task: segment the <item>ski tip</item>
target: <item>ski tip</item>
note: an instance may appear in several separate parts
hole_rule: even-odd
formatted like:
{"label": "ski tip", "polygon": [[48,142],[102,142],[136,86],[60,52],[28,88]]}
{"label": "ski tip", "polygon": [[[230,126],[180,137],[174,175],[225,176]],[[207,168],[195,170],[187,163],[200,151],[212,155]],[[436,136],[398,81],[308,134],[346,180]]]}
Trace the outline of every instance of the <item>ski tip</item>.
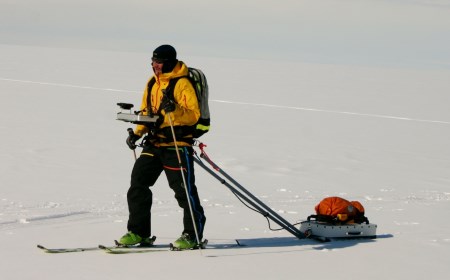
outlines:
{"label": "ski tip", "polygon": [[43,246],[38,244],[37,247],[38,248],[43,250],[47,250],[48,249]]}

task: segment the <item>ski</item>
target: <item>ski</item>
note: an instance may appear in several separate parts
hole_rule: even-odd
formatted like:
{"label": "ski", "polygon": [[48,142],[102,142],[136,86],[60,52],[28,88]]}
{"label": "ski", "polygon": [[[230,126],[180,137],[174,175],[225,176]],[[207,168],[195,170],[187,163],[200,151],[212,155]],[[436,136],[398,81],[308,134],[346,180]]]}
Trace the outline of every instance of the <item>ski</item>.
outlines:
{"label": "ski", "polygon": [[109,254],[119,254],[142,253],[158,252],[181,251],[188,251],[200,249],[206,249],[210,248],[215,249],[220,249],[236,247],[244,247],[247,245],[240,244],[238,240],[235,240],[236,244],[213,244],[207,247],[209,241],[206,239],[198,245],[193,248],[187,249],[181,249],[177,248],[171,243],[164,245],[154,245],[153,243],[157,237],[152,237],[152,243],[143,245],[127,246],[121,244],[117,241],[115,241],[115,245],[108,246],[104,245],[99,245],[96,247],[82,247],[60,248],[48,248],[42,245],[36,245],[39,249],[46,253],[50,253],[54,254],[61,253],[70,253],[90,251],[102,251]]}
{"label": "ski", "polygon": [[[38,248],[47,253],[73,253],[77,252],[94,251],[100,250],[99,246],[95,247],[84,247],[64,248],[48,248],[42,245],[37,245],[37,249]],[[143,245],[138,245],[143,248],[148,247],[154,246],[153,245],[154,241],[155,243],[156,237],[154,236],[150,239],[150,243]],[[115,241],[116,247],[125,247],[116,240]]]}
{"label": "ski", "polygon": [[134,246],[125,246],[121,245],[116,242],[116,246],[111,246],[99,245],[98,248],[109,254],[125,254],[146,253],[159,252],[182,251],[189,251],[199,249],[205,249],[208,241],[206,240],[199,245],[193,248],[187,249],[181,249],[174,247],[172,243],[168,245],[153,245],[148,247]]}
{"label": "ski", "polygon": [[127,247],[123,246],[109,246],[99,245],[98,248],[109,254],[124,254],[137,253],[141,253],[160,252],[169,251],[169,248],[166,246],[152,246],[148,247],[130,246]]}
{"label": "ski", "polygon": [[85,247],[67,248],[48,248],[44,246],[40,245],[37,245],[37,247],[46,253],[68,253],[79,252],[92,251],[99,250],[99,248],[97,247]]}
{"label": "ski", "polygon": [[86,247],[64,248],[48,248],[42,245],[37,245],[37,248],[41,249],[43,252],[48,253],[56,254],[57,253],[72,253],[90,251],[95,251],[102,250],[108,253],[114,254],[137,253],[141,253],[153,251],[168,251],[170,247],[166,246],[162,247],[163,246],[141,246],[143,247],[137,246],[128,247],[122,246],[111,246],[99,245],[96,247]]}

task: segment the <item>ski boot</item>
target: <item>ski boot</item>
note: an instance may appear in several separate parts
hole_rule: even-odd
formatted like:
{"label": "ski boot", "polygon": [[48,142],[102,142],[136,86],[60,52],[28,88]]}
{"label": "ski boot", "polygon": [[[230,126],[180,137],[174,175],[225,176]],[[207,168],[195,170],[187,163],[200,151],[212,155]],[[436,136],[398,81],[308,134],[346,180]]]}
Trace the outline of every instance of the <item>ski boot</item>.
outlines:
{"label": "ski boot", "polygon": [[134,233],[130,231],[123,236],[121,238],[119,241],[116,241],[116,245],[120,247],[138,246],[141,247],[152,247],[155,240],[157,238],[154,236],[150,238],[150,237],[143,238],[137,234],[134,234]]}
{"label": "ski boot", "polygon": [[190,250],[202,248],[205,248],[207,240],[198,244],[195,237],[191,237],[188,233],[185,233],[173,243],[170,244],[170,250],[175,251]]}

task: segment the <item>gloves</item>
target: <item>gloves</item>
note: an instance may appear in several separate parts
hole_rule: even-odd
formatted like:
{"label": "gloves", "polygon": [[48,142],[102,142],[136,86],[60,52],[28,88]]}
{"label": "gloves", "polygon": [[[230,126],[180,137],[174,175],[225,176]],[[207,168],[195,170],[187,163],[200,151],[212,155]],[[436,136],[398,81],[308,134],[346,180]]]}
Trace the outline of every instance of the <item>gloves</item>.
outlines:
{"label": "gloves", "polygon": [[161,103],[160,107],[167,113],[175,111],[176,108],[175,103],[173,100],[171,100],[165,96],[164,96],[161,102]]}
{"label": "gloves", "polygon": [[136,144],[135,144],[141,137],[135,134],[131,128],[129,128],[128,131],[129,135],[126,140],[126,143],[131,150],[134,150],[136,148]]}

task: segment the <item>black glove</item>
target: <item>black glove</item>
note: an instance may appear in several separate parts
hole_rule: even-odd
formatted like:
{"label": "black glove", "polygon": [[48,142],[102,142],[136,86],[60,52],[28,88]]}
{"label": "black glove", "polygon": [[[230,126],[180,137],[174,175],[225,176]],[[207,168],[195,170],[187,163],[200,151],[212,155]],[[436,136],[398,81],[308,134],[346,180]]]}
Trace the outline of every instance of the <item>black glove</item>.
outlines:
{"label": "black glove", "polygon": [[161,103],[160,107],[167,113],[175,111],[176,105],[175,107],[175,102],[172,100],[171,100],[165,96],[164,96],[161,102]]}
{"label": "black glove", "polygon": [[141,137],[135,134],[131,128],[129,128],[128,131],[129,135],[126,140],[126,142],[130,149],[133,150],[136,148],[136,144],[135,144]]}

